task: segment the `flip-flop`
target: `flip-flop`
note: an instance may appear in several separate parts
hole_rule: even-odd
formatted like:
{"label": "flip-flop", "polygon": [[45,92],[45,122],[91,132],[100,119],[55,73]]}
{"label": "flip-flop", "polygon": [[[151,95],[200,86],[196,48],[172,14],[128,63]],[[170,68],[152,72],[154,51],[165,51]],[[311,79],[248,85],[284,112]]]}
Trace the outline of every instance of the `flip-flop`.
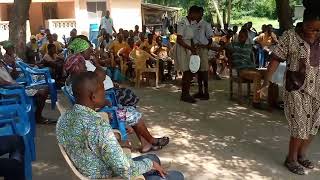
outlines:
{"label": "flip-flop", "polygon": [[289,162],[287,158],[284,164],[285,168],[286,166],[288,170],[293,173],[299,175],[305,175],[305,171],[303,167],[297,162]]}
{"label": "flip-flop", "polygon": [[162,146],[151,146],[148,150],[142,151],[144,150],[140,149],[140,153],[144,153],[142,154],[147,153],[153,151],[158,151],[162,149]]}
{"label": "flip-flop", "polygon": [[310,169],[314,169],[315,167],[314,163],[311,161],[307,159],[300,156],[299,158],[298,156],[298,163],[304,167]]}
{"label": "flip-flop", "polygon": [[156,138],[156,143],[152,144],[154,146],[159,146],[163,147],[167,145],[168,144],[170,140],[169,137],[163,137],[161,138]]}

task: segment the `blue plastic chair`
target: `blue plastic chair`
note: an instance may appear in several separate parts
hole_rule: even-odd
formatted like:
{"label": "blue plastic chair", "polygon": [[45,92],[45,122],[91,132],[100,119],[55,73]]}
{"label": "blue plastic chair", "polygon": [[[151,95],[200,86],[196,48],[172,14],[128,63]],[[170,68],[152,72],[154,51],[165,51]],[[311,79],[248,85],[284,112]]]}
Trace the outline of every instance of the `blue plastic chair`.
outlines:
{"label": "blue plastic chair", "polygon": [[[51,78],[50,72],[48,68],[39,69],[37,68],[33,68],[28,65],[25,63],[19,60],[20,61],[16,61],[16,63],[22,70],[24,74],[26,81],[27,85],[36,87],[37,86],[41,86],[45,85],[48,86],[50,94],[51,104],[51,108],[54,109],[55,109],[57,100],[57,92],[55,82],[55,80]],[[44,80],[35,80],[34,77],[36,75],[44,77]]]}
{"label": "blue plastic chair", "polygon": [[112,106],[117,107],[119,106],[118,100],[117,100],[115,91],[113,89],[109,89],[105,91],[105,97],[110,103],[111,101]]}
{"label": "blue plastic chair", "polygon": [[258,49],[258,54],[259,68],[263,68],[264,67],[266,62],[264,61],[266,61],[265,54],[265,53],[262,47],[259,46]]}
{"label": "blue plastic chair", "polygon": [[124,141],[126,141],[128,138],[126,130],[126,122],[118,116],[117,111],[120,108],[116,107],[112,106],[112,107],[105,106],[105,107],[97,111],[99,112],[103,112],[110,113],[112,117],[110,124],[113,129],[118,129],[120,131],[121,135],[121,139]]}
{"label": "blue plastic chair", "polygon": [[[23,137],[23,139],[25,147],[24,164],[25,172],[25,176],[27,180],[32,180],[32,160],[30,146],[28,139],[29,138],[28,134],[30,134],[30,123],[28,119],[28,116],[24,109],[25,108],[20,106],[22,105],[15,104],[11,105],[8,105],[0,106],[0,136],[14,135],[18,135]],[[10,115],[7,115],[8,112],[10,112]]]}
{"label": "blue plastic chair", "polygon": [[169,42],[169,38],[166,36],[162,36],[162,44],[166,46],[168,46]]}
{"label": "blue plastic chair", "polygon": [[75,103],[75,98],[67,91],[66,86],[64,86],[60,89],[62,89],[62,91],[64,94],[68,99],[70,103],[70,104],[74,105]]}
{"label": "blue plastic chair", "polygon": [[[27,96],[23,87],[18,87],[14,86],[15,89],[3,89],[6,88],[14,88],[9,86],[5,86],[4,88],[0,88],[0,97],[1,95],[0,101],[0,105],[4,106],[7,105],[17,104],[24,108],[24,110],[28,115],[28,119],[30,122],[31,127],[30,130],[30,138],[28,139],[30,146],[31,152],[31,156],[33,161],[36,160],[36,148],[35,144],[34,139],[36,135],[36,131],[35,112],[35,107],[31,98]],[[10,116],[12,113],[7,111],[6,115]]]}
{"label": "blue plastic chair", "polygon": [[[107,106],[99,110],[98,112],[106,112],[111,114],[112,115],[111,126],[113,129],[117,129],[119,130],[121,134],[122,140],[127,140],[126,123],[126,122],[119,117],[118,118],[117,110],[119,109],[118,104],[115,93],[112,89],[105,91],[105,98],[111,102],[113,106],[109,107]],[[71,104],[74,105],[75,103],[75,98],[69,93],[68,92],[65,86],[61,88],[64,94],[68,99]]]}
{"label": "blue plastic chair", "polygon": [[[28,113],[31,120],[32,122],[31,123],[32,125],[34,121],[34,126],[35,128],[35,107],[32,98],[28,96],[27,95],[23,86],[18,86],[15,85],[11,86],[0,86],[0,95],[2,95],[2,97],[0,97],[0,105],[11,104],[20,104],[24,107],[26,112]],[[33,134],[35,135],[35,131]]]}

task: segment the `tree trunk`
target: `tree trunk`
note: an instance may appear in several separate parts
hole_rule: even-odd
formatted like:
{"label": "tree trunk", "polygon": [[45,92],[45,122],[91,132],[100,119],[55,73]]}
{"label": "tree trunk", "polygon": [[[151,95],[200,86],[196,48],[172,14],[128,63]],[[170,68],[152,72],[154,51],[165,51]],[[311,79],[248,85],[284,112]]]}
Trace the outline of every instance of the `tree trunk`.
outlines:
{"label": "tree trunk", "polygon": [[223,18],[223,24],[227,24],[227,14],[226,9],[223,9],[222,12],[223,16],[222,14]]}
{"label": "tree trunk", "polygon": [[29,7],[30,9],[31,0],[22,0],[24,1],[18,0],[14,0],[14,2],[12,10],[10,14],[9,31],[9,40],[13,42],[15,45],[16,53],[19,57],[23,59],[25,58],[26,38],[26,22],[29,16]]}
{"label": "tree trunk", "polygon": [[230,25],[231,15],[232,4],[232,0],[228,0],[227,16],[227,24]]}
{"label": "tree trunk", "polygon": [[289,29],[293,27],[293,22],[292,18],[293,12],[291,6],[290,8],[289,0],[276,0],[277,12],[280,29],[282,32]]}
{"label": "tree trunk", "polygon": [[214,10],[215,10],[218,17],[219,22],[222,27],[224,26],[223,21],[223,19],[219,10],[218,3],[217,4],[216,0],[210,0],[211,4],[212,3]]}

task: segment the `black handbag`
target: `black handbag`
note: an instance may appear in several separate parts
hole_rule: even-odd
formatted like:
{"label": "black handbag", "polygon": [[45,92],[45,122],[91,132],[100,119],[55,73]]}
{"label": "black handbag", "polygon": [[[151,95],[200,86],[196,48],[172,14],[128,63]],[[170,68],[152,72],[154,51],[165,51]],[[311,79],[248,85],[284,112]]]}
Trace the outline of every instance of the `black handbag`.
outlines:
{"label": "black handbag", "polygon": [[293,71],[287,70],[286,75],[286,80],[285,89],[289,92],[298,90],[303,86],[306,76],[306,65],[304,63],[304,59],[301,59],[299,62],[299,70],[297,71]]}

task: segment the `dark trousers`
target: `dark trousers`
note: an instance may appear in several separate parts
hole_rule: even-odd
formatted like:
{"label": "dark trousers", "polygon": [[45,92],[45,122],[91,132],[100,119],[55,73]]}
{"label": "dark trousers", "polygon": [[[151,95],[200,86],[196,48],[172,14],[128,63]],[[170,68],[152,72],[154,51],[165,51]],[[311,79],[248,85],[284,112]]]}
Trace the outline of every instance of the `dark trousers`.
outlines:
{"label": "dark trousers", "polygon": [[185,71],[183,72],[182,81],[182,93],[181,95],[182,97],[186,97],[190,96],[190,90],[191,82],[193,78],[194,74],[190,71]]}
{"label": "dark trousers", "polygon": [[[184,177],[182,173],[177,171],[170,171],[166,172],[168,173],[165,178],[165,180],[184,180]],[[162,176],[159,176],[158,172],[157,172],[153,170],[143,174],[143,175],[146,180],[162,180],[164,179],[160,177]],[[160,159],[154,154],[149,154],[145,155],[139,156],[135,158],[132,159],[135,161],[140,161],[146,158],[156,162],[161,165]]]}
{"label": "dark trousers", "polygon": [[0,139],[0,156],[2,156],[6,154],[9,154],[9,158],[0,158],[0,177],[4,177],[5,179],[6,180],[23,180],[25,179],[24,170],[24,144],[22,138],[19,136],[1,136]]}
{"label": "dark trousers", "polygon": [[[171,76],[171,72],[173,68],[173,64],[172,61],[169,60],[165,61],[161,59],[159,61],[159,74],[161,81],[165,81],[167,76],[167,78],[170,78]],[[167,75],[166,76],[164,72],[165,70],[166,68],[168,71]]]}
{"label": "dark trousers", "polygon": [[198,90],[200,94],[204,94],[203,93],[207,94],[208,92],[208,71],[199,71],[197,72],[198,78],[198,89],[200,90]]}

